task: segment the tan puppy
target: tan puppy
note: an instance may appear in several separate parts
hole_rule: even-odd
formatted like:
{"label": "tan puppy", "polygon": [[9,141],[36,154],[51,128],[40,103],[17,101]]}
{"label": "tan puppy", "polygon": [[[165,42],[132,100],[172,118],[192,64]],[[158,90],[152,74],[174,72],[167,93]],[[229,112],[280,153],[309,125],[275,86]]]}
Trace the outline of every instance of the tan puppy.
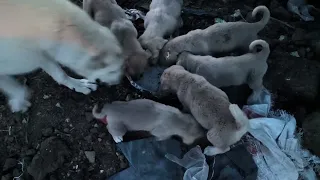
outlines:
{"label": "tan puppy", "polygon": [[178,56],[181,52],[186,51],[196,55],[207,55],[211,54],[218,53],[230,52],[237,49],[247,52],[249,46],[251,42],[257,39],[257,33],[263,29],[268,22],[270,18],[270,13],[267,7],[263,6],[258,6],[252,11],[252,16],[255,17],[257,13],[262,12],[264,17],[259,21],[255,23],[239,22],[233,22],[221,23],[215,24],[203,30],[199,29],[191,31],[186,34],[182,36],[177,37],[171,40],[165,45],[161,51],[160,60],[161,65],[169,66],[175,64]]}
{"label": "tan puppy", "polygon": [[136,77],[143,73],[148,63],[148,60],[151,55],[146,52],[141,46],[137,38],[138,33],[136,29],[131,21],[127,19],[125,12],[117,3],[115,0],[83,0],[83,8],[94,20],[98,22],[102,25],[109,28],[116,36],[123,48],[124,53],[127,60],[127,65],[126,69],[130,76]]}
{"label": "tan puppy", "polygon": [[143,47],[148,50],[152,53],[151,63],[156,65],[159,56],[159,52],[167,41],[167,40],[163,39],[166,35],[171,35],[174,31],[182,26],[182,20],[180,16],[183,3],[183,0],[152,0],[150,6],[149,11],[146,15],[144,22],[145,32],[138,38]]}
{"label": "tan puppy", "polygon": [[[249,48],[250,52],[246,54],[239,56],[230,56],[219,58],[215,58],[211,56],[206,56],[194,55],[188,52],[184,52],[179,55],[177,65],[181,65],[188,71],[199,75],[204,77],[208,82],[217,87],[224,87],[234,85],[239,85],[247,83],[253,91],[254,98],[259,98],[261,90],[264,88],[263,83],[263,78],[268,68],[267,62],[266,62],[270,52],[269,45],[266,41],[262,40],[255,40],[250,44]],[[258,46],[262,46],[262,50],[258,52],[256,50]]]}
{"label": "tan puppy", "polygon": [[[79,8],[68,1],[64,0],[0,0],[0,22],[3,26],[0,29],[0,90],[7,95],[10,107],[13,112],[22,111],[26,111],[31,104],[28,100],[29,93],[27,89],[14,80],[12,76],[27,73],[40,68],[49,74],[56,82],[76,91],[82,93],[87,94],[98,87],[94,83],[97,79],[110,85],[119,83],[123,74],[123,66],[124,60],[122,56],[122,50],[116,38],[111,31],[95,22],[84,12]],[[69,68],[87,79],[75,79],[67,75],[61,68],[59,64]]]}
{"label": "tan puppy", "polygon": [[228,97],[223,91],[212,85],[201,76],[187,72],[182,66],[174,65],[165,70],[161,77],[161,89],[165,91],[176,93],[178,98],[185,108],[189,110],[194,117],[205,129],[209,130],[207,133],[207,139],[216,147],[211,154],[218,154],[223,153],[229,150],[231,145],[237,142],[247,132],[248,126],[248,119],[237,105],[230,103]]}
{"label": "tan puppy", "polygon": [[106,104],[101,111],[101,113],[97,113],[97,105],[93,109],[93,116],[98,119],[106,118],[107,126],[109,132],[113,137],[114,141],[117,143],[122,141],[124,136],[127,131],[149,131],[152,135],[156,136],[158,140],[164,140],[169,138],[174,135],[177,135],[181,137],[184,143],[189,144],[193,143],[197,139],[204,136],[204,131],[191,115],[182,113],[176,108],[159,103],[151,100],[145,99],[139,99],[126,102],[120,101],[116,101],[111,104]]}

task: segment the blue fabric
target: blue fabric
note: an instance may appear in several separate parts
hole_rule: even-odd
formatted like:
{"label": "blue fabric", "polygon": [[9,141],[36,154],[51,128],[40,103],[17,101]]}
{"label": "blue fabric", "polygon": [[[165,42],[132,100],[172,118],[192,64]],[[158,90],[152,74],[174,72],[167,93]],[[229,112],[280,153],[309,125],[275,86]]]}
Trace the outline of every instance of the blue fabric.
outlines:
{"label": "blue fabric", "polygon": [[179,157],[181,156],[180,142],[176,140],[172,139],[167,140],[163,141],[156,141],[154,137],[127,142],[119,143],[117,146],[125,156],[129,163],[130,167],[109,178],[111,180],[177,180],[182,179],[183,175],[183,171],[181,167],[165,158],[165,154],[169,153]]}

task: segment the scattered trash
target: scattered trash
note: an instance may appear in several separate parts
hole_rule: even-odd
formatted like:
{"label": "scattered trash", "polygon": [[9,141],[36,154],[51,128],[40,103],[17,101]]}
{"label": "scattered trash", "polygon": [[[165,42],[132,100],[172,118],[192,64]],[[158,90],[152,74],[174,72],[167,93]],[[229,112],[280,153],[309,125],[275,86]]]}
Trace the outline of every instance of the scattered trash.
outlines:
{"label": "scattered trash", "polygon": [[215,18],[215,23],[225,23],[226,21],[220,18]]}
{"label": "scattered trash", "polygon": [[306,1],[304,0],[288,0],[287,5],[287,7],[289,11],[294,13],[300,16],[300,18],[304,20],[305,21],[314,21],[314,17],[309,14],[309,9],[314,7],[311,5],[306,4]]}
{"label": "scattered trash", "polygon": [[280,35],[279,40],[282,41],[286,38],[284,35]]}
{"label": "scattered trash", "polygon": [[174,155],[180,157],[181,153],[180,144],[177,140],[170,139],[163,141],[156,141],[154,137],[150,138],[143,139],[126,142],[118,143],[117,146],[122,152],[127,159],[130,165],[130,167],[107,179],[112,180],[126,180],[157,179],[182,179],[183,172],[180,166],[172,162],[165,158],[165,154],[169,153]]}
{"label": "scattered trash", "polygon": [[142,12],[136,9],[125,9],[125,13],[128,19],[132,21],[134,21],[138,19],[139,19],[139,18],[144,20],[145,16],[146,15]]}
{"label": "scattered trash", "polygon": [[94,164],[95,162],[95,151],[86,151],[84,152],[86,157],[91,164]]}
{"label": "scattered trash", "polygon": [[299,53],[296,51],[292,52],[289,54],[294,57],[300,57]]}

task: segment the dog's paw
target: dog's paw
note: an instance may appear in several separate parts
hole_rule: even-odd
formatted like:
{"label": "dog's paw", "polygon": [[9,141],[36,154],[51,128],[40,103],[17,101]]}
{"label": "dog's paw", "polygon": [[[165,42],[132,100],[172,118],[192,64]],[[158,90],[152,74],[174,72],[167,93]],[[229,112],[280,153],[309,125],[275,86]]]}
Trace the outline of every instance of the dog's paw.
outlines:
{"label": "dog's paw", "polygon": [[113,136],[114,141],[117,143],[119,143],[123,141],[123,137],[121,136]]}
{"label": "dog's paw", "polygon": [[208,156],[214,156],[220,154],[222,154],[230,150],[230,147],[229,147],[225,149],[221,149],[213,146],[209,146],[204,149],[204,154]]}
{"label": "dog's paw", "polygon": [[73,89],[77,92],[82,93],[87,95],[88,94],[92,91],[98,90],[97,89],[97,85],[95,83],[91,82],[86,79],[72,79],[73,83],[72,81],[72,89]]}
{"label": "dog's paw", "polygon": [[31,104],[28,100],[21,98],[13,98],[15,99],[10,99],[8,102],[9,105],[11,110],[13,113],[18,112],[24,112],[22,113],[26,112],[31,105]]}

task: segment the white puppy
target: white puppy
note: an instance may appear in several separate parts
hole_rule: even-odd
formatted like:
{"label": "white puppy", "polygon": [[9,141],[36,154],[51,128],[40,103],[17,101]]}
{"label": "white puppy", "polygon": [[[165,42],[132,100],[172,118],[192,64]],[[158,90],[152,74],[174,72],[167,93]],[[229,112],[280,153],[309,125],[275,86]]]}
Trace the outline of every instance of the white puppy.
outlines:
{"label": "white puppy", "polygon": [[[0,0],[0,22],[3,26],[0,29],[0,90],[7,95],[10,107],[13,112],[26,111],[30,105],[28,98],[28,90],[17,82],[12,76],[27,73],[40,68],[50,75],[56,82],[83,94],[87,94],[98,87],[94,83],[97,79],[111,85],[119,83],[123,74],[123,67],[124,59],[122,56],[122,50],[116,38],[111,31],[95,22],[82,10],[70,2],[66,0]],[[69,68],[87,79],[75,79],[67,75],[62,69],[59,64]]]}
{"label": "white puppy", "polygon": [[263,29],[269,21],[270,17],[270,13],[267,7],[263,6],[257,6],[252,12],[252,16],[255,17],[259,12],[263,13],[263,18],[259,21],[254,23],[240,22],[236,22],[218,23],[208,27],[208,28],[202,30],[198,29],[191,31],[184,35],[175,38],[171,40],[162,48],[160,53],[159,60],[161,65],[169,66],[175,64],[177,61],[178,56],[181,52],[186,51],[196,55],[211,55],[217,53],[223,53],[230,52],[236,50],[240,50],[246,53],[251,42],[257,39],[257,33]]}
{"label": "white puppy", "polygon": [[182,26],[182,18],[180,17],[183,3],[183,0],[152,0],[150,6],[149,11],[146,15],[144,22],[145,31],[139,38],[140,44],[141,42],[142,47],[150,51],[152,55],[151,62],[152,64],[156,64],[159,54],[160,50],[164,45],[168,41],[164,37],[168,35],[171,35],[174,31]]}
{"label": "white puppy", "polygon": [[[269,55],[270,51],[269,46],[267,42],[263,40],[255,40],[250,44],[249,49],[249,53],[239,56],[230,56],[219,58],[215,58],[211,56],[206,56],[194,55],[188,52],[184,52],[179,55],[177,65],[181,65],[188,71],[199,75],[204,77],[208,82],[217,87],[223,87],[235,85],[239,85],[247,83],[253,91],[253,98],[258,99],[260,95],[261,90],[264,88],[263,83],[263,78],[268,68],[267,59]],[[262,46],[262,50],[258,52],[257,51],[258,46]]]}
{"label": "white puppy", "polygon": [[124,136],[127,131],[149,131],[153,135],[159,140],[164,140],[169,138],[174,135],[177,135],[181,137],[184,143],[189,144],[193,143],[197,139],[204,136],[204,130],[190,114],[185,114],[180,112],[177,108],[170,106],[165,105],[154,101],[146,99],[138,99],[127,102],[120,101],[116,101],[110,104],[105,104],[103,108],[99,114],[97,111],[97,105],[93,109],[93,116],[98,119],[103,119],[106,121],[108,130],[113,137],[113,138],[117,143],[122,141]]}

